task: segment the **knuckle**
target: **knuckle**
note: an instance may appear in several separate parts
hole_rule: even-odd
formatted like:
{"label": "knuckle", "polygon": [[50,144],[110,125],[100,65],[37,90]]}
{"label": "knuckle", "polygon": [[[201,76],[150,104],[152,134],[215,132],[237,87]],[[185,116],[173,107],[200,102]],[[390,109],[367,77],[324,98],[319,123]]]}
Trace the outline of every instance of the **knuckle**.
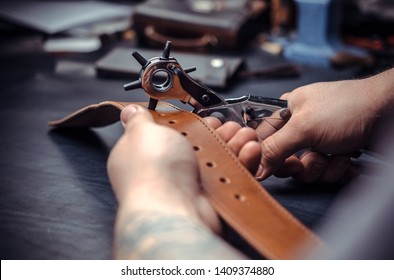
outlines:
{"label": "knuckle", "polygon": [[233,121],[230,121],[223,124],[223,126],[224,128],[234,130],[239,130],[241,129],[241,125]]}
{"label": "knuckle", "polygon": [[257,133],[254,129],[247,127],[242,127],[239,132],[239,133],[243,135],[244,138],[250,141],[257,141],[258,139]]}
{"label": "knuckle", "polygon": [[262,160],[265,164],[274,165],[275,165],[280,158],[278,156],[278,147],[275,141],[274,141],[270,138],[268,138],[261,143],[262,156]]}

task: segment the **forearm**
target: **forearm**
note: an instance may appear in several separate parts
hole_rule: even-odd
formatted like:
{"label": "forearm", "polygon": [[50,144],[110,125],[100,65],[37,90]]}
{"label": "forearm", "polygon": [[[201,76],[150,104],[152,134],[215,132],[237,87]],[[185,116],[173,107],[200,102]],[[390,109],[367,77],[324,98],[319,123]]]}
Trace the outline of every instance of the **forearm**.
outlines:
{"label": "forearm", "polygon": [[192,220],[185,216],[179,215],[172,215],[149,211],[131,212],[120,209],[118,215],[115,231],[114,257],[117,259],[242,259],[246,257],[237,251],[218,237],[212,231],[202,224]]}
{"label": "forearm", "polygon": [[374,115],[370,137],[369,145],[365,148],[379,152],[380,148],[379,147],[382,143],[382,137],[384,137],[384,132],[387,128],[392,126],[392,120],[394,116],[394,68],[383,72],[374,76],[361,80],[360,86],[360,90],[368,96],[370,101],[367,110],[371,110]]}
{"label": "forearm", "polygon": [[361,86],[362,90],[366,90],[366,92],[369,96],[375,106],[373,108],[376,112],[377,116],[383,117],[389,114],[390,116],[394,108],[394,68],[388,70],[374,76],[364,79]]}

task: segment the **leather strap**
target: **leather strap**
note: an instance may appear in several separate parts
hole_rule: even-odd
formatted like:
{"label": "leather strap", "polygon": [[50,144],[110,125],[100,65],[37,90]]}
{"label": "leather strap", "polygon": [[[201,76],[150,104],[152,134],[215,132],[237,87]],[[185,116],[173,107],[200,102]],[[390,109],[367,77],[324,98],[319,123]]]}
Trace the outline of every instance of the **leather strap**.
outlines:
{"label": "leather strap", "polygon": [[[317,236],[310,231],[274,199],[248,171],[239,161],[237,157],[229,150],[213,129],[209,128],[201,118],[195,114],[180,109],[168,103],[159,102],[156,111],[150,111],[157,123],[174,128],[186,137],[194,148],[199,164],[202,180],[203,191],[219,215],[263,256],[270,259],[288,259],[301,258],[300,249],[306,246],[319,247],[324,246]],[[51,122],[48,124],[57,127],[95,127],[108,125],[119,120],[120,110],[131,103],[107,101],[101,103],[88,106],[60,120]],[[147,103],[135,103],[146,107]]]}

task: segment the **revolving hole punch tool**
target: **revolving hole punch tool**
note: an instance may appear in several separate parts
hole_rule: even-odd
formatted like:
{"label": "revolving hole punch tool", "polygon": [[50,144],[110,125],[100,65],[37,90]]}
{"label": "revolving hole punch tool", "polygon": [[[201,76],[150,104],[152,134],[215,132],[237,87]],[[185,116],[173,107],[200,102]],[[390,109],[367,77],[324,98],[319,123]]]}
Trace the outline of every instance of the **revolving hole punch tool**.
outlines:
{"label": "revolving hole punch tool", "polygon": [[270,127],[276,130],[280,129],[279,124],[284,124],[283,120],[287,120],[290,115],[286,100],[260,96],[246,95],[235,98],[225,99],[218,94],[213,90],[193,79],[189,74],[197,69],[195,67],[183,68],[175,58],[170,56],[171,46],[171,42],[167,41],[161,56],[148,59],[144,58],[139,52],[135,51],[131,54],[141,66],[138,80],[132,82],[123,86],[126,91],[142,88],[150,98],[148,108],[154,111],[159,100],[177,99],[184,103],[190,104],[193,108],[193,112],[201,117],[213,116],[217,118],[223,123],[228,121],[232,121],[236,122],[242,126],[250,127],[256,130],[260,138],[264,139],[264,135],[265,127]]}

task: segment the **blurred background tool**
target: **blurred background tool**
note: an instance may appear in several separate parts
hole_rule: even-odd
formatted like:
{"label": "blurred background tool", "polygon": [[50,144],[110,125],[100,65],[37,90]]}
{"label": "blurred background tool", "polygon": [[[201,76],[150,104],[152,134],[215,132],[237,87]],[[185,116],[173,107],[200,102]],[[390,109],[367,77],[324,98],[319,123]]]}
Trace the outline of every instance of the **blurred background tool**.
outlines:
{"label": "blurred background tool", "polygon": [[342,16],[342,7],[343,1],[335,0],[295,0],[297,13],[297,25],[296,36],[294,40],[290,39],[284,48],[284,56],[290,60],[302,63],[325,65],[330,65],[330,59],[338,54],[338,52],[352,54],[353,56],[362,57],[367,55],[365,51],[344,45],[341,38],[340,31],[340,27]]}

